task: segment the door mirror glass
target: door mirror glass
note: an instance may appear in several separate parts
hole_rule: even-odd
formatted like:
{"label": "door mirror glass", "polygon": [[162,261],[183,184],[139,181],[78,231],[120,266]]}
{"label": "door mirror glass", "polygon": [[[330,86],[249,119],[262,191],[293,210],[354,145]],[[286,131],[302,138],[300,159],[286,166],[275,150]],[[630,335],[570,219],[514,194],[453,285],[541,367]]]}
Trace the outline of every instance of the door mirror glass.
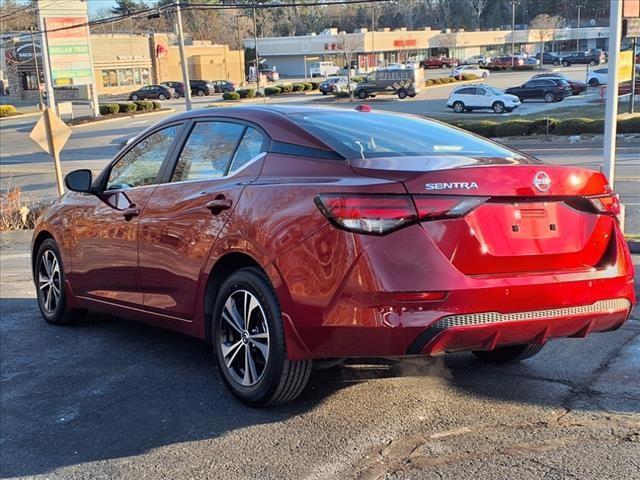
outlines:
{"label": "door mirror glass", "polygon": [[92,174],[91,170],[87,169],[81,169],[70,172],[65,178],[65,184],[68,189],[72,191],[79,192],[87,193],[91,190],[92,178]]}

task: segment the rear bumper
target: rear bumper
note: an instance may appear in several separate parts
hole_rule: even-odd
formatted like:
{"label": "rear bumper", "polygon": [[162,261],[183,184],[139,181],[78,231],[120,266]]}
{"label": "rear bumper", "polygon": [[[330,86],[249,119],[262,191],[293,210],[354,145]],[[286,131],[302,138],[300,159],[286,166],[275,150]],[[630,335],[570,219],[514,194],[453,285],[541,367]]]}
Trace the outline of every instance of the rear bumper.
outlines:
{"label": "rear bumper", "polygon": [[407,353],[412,354],[434,355],[445,352],[464,350],[492,350],[498,346],[527,343],[532,344],[543,344],[549,339],[561,337],[574,337],[585,338],[589,333],[612,330],[621,326],[629,316],[632,305],[627,298],[604,300],[589,305],[503,314],[496,312],[447,316],[433,323],[419,335],[409,347]]}

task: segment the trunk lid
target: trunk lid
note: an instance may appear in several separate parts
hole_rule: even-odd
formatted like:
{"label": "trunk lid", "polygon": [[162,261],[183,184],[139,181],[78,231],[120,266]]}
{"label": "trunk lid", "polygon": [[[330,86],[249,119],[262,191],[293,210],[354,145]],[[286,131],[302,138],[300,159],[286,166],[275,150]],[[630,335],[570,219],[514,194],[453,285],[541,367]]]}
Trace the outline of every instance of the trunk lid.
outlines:
{"label": "trunk lid", "polygon": [[428,206],[429,198],[466,196],[481,197],[485,200],[471,211],[460,217],[423,221],[422,226],[439,249],[458,270],[469,275],[494,275],[575,270],[591,270],[600,266],[605,259],[614,233],[615,220],[613,216],[600,214],[586,197],[610,194],[610,188],[602,173],[580,168],[548,165],[539,163],[523,164],[494,164],[511,162],[507,159],[491,159],[489,165],[482,165],[482,160],[454,156],[450,157],[401,157],[352,160],[352,169],[364,175],[394,179],[403,183],[409,193]]}

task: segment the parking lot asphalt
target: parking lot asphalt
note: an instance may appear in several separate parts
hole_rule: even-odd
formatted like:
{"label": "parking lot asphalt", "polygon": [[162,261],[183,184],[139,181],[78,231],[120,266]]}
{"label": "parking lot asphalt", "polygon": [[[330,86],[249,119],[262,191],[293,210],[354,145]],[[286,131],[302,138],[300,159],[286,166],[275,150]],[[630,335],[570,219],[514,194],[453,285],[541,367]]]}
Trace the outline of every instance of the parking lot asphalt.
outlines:
{"label": "parking lot asphalt", "polygon": [[301,398],[289,405],[268,410],[252,410],[237,403],[224,388],[208,345],[196,340],[121,319],[94,314],[81,324],[67,327],[51,327],[39,317],[30,276],[28,250],[30,231],[0,235],[0,410],[0,478],[98,479],[107,478],[138,479],[442,479],[640,479],[640,317],[638,313],[619,331],[550,342],[538,356],[521,364],[498,367],[479,364],[469,353],[394,362],[368,362],[315,372]]}

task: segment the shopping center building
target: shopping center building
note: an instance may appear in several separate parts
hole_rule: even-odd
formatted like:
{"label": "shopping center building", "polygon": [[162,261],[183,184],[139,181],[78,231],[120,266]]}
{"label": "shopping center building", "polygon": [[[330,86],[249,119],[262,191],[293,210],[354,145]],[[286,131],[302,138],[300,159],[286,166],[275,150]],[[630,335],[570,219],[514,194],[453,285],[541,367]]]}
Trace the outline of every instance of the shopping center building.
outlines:
{"label": "shopping center building", "polygon": [[[164,81],[182,81],[182,73],[179,51],[175,34],[160,33],[142,34],[114,33],[110,34],[92,34],[90,38],[92,51],[95,86],[99,95],[121,95],[132,91],[144,85],[160,83]],[[244,52],[230,49],[228,45],[221,45],[188,39],[185,49],[191,79],[227,80],[240,84],[244,79]],[[29,33],[15,33],[3,41],[3,77],[8,86],[10,98],[18,99],[35,99],[38,95],[38,84],[31,37]],[[85,86],[55,88],[57,98],[61,100],[90,97]],[[44,82],[41,53],[37,36],[34,41],[37,57],[40,82]]]}
{"label": "shopping center building", "polygon": [[[386,28],[374,31],[359,29],[351,33],[339,32],[334,28],[329,28],[318,34],[290,37],[278,37],[258,38],[257,43],[259,56],[269,68],[275,67],[280,74],[286,76],[304,76],[309,63],[320,61],[332,61],[340,66],[344,66],[344,48],[353,54],[351,58],[356,61],[359,70],[365,72],[377,66],[382,66],[392,63],[403,63],[409,59],[420,60],[428,57],[444,55],[462,59],[479,54],[493,56],[510,54],[513,41],[516,53],[536,54],[540,48],[540,32],[536,30],[503,30],[497,29],[484,31],[444,30],[433,30],[428,27],[421,30],[393,29]],[[547,51],[561,52],[595,48],[608,49],[609,27],[560,28],[549,36],[545,47]],[[256,42],[252,37],[244,40],[245,48],[254,48]]]}

